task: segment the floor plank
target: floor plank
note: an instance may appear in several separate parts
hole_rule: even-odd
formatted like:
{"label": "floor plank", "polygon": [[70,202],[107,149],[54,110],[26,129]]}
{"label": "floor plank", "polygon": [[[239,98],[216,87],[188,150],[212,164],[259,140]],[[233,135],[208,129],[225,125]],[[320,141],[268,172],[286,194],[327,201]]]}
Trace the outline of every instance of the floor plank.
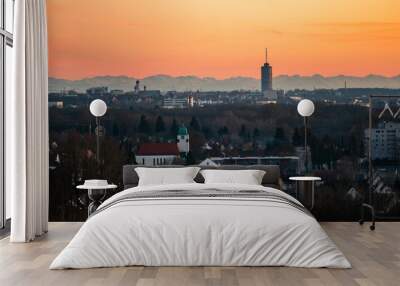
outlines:
{"label": "floor plank", "polygon": [[336,222],[322,223],[323,227],[332,239],[345,254],[352,264],[353,268],[348,270],[336,269],[314,269],[278,267],[128,267],[76,270],[62,270],[52,271],[48,270],[49,265],[54,258],[66,245],[80,227],[81,223],[58,222],[49,224],[49,233],[29,244],[10,244],[8,238],[0,239],[0,285],[4,286],[31,285],[55,285],[59,286],[84,285],[125,285],[148,286],[179,286],[183,285],[204,286],[215,286],[219,285],[236,286],[295,285],[313,286],[320,285],[378,286],[383,285],[398,285],[398,275],[400,271],[400,222],[378,222],[376,231],[372,232],[368,229],[368,225],[360,226],[356,223],[348,222]]}

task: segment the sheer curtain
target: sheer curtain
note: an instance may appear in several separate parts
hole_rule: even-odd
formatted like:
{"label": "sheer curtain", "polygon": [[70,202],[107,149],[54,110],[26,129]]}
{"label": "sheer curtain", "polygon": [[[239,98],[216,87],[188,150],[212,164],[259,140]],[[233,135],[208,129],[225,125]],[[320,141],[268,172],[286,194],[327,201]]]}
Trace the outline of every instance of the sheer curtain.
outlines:
{"label": "sheer curtain", "polygon": [[17,0],[15,4],[15,33],[14,42],[15,64],[13,88],[15,93],[7,100],[6,123],[6,187],[10,188],[12,204],[11,209],[11,233],[10,242],[28,242],[47,231],[48,227],[48,111],[48,71],[46,5],[46,0]]}

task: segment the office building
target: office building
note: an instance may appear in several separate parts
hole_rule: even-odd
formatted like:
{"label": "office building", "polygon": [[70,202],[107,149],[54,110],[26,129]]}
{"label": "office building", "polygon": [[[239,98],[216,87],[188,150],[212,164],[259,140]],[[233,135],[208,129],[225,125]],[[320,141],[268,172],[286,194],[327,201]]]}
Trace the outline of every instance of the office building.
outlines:
{"label": "office building", "polygon": [[[400,159],[400,123],[390,122],[380,122],[376,128],[371,128],[371,156],[372,160],[396,160]],[[369,139],[369,129],[365,129],[365,152],[366,156],[368,155]]]}
{"label": "office building", "polygon": [[264,65],[261,68],[261,90],[264,97],[269,101],[276,101],[278,97],[277,92],[272,89],[272,67],[268,62],[268,52],[266,48],[266,53],[265,55],[266,57]]}
{"label": "office building", "polygon": [[272,91],[272,67],[268,62],[268,52],[266,48],[266,55],[265,53],[266,59],[264,60],[266,60],[264,64],[261,68],[261,89],[262,93],[269,92],[267,91]]}

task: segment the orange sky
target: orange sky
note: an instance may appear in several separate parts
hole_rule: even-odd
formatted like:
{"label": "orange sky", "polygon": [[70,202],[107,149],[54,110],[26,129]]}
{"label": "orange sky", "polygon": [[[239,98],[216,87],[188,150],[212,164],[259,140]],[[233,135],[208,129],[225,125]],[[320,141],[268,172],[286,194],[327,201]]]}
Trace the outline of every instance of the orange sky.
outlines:
{"label": "orange sky", "polygon": [[75,79],[100,75],[125,75],[139,78],[156,74],[209,76],[220,78],[235,76],[249,76],[259,78],[259,69],[264,60],[264,48],[268,47],[274,75],[285,74],[311,75],[317,73],[324,75],[366,75],[371,73],[392,76],[400,74],[400,0],[394,0],[117,0],[47,0],[49,39],[49,68],[50,76],[69,79]]}

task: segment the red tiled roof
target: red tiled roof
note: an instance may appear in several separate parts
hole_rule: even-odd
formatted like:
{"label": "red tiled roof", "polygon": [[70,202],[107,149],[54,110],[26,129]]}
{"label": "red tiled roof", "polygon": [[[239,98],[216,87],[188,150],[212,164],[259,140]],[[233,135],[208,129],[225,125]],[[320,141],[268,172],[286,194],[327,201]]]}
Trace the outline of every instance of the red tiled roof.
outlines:
{"label": "red tiled roof", "polygon": [[179,151],[176,143],[143,143],[139,148],[137,155],[141,156],[152,155],[179,155]]}

